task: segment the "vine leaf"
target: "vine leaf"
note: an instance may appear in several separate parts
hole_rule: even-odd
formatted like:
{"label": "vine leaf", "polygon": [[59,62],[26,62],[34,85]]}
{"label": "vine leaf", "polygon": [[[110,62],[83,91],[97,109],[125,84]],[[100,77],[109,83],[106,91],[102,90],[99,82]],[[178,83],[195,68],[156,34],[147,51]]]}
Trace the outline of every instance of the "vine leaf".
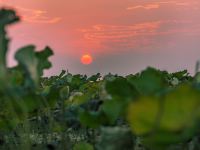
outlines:
{"label": "vine leaf", "polygon": [[4,78],[6,74],[6,55],[8,50],[9,38],[8,38],[5,30],[6,26],[14,23],[18,21],[19,19],[18,15],[17,17],[14,11],[12,10],[5,9],[1,9],[0,12],[0,78]]}
{"label": "vine leaf", "polygon": [[143,136],[145,142],[148,146],[157,147],[165,147],[168,145],[188,140],[188,139],[192,138],[198,129],[200,117],[200,92],[189,85],[182,85],[173,91],[161,97],[145,97],[131,103],[128,109],[128,120],[132,130],[136,135]]}
{"label": "vine leaf", "polygon": [[160,71],[150,67],[147,68],[147,69],[143,71],[139,74],[133,76],[129,76],[127,80],[136,87],[136,88],[141,94],[146,95],[152,95],[161,91],[165,89],[166,85],[165,79],[165,75]]}
{"label": "vine leaf", "polygon": [[40,76],[44,74],[43,73],[44,69],[47,69],[51,67],[51,63],[48,61],[48,57],[52,55],[54,55],[53,54],[52,50],[48,47],[46,47],[43,51],[37,52],[35,50],[35,46],[31,45],[24,47],[18,50],[15,55],[15,58],[18,62],[20,67],[24,68],[24,69],[26,73],[31,79],[37,83],[38,83],[39,79]]}

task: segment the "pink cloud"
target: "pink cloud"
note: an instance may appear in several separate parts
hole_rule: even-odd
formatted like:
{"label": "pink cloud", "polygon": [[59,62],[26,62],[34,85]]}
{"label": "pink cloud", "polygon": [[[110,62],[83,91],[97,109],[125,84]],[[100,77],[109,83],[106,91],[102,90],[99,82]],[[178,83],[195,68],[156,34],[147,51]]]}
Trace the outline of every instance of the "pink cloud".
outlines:
{"label": "pink cloud", "polygon": [[27,21],[25,22],[36,23],[45,23],[50,24],[59,22],[62,19],[59,17],[49,17],[47,16],[47,12],[42,10],[32,9],[25,8],[17,6],[18,7],[14,7],[18,10],[16,11],[19,11],[19,14],[22,14],[22,20]]}
{"label": "pink cloud", "polygon": [[127,11],[128,10],[140,9],[140,8],[149,10],[152,9],[156,9],[160,7],[160,5],[158,4],[148,4],[146,5],[138,5],[127,7]]}
{"label": "pink cloud", "polygon": [[136,5],[130,6],[125,9],[129,10],[142,9],[149,10],[154,9],[158,9],[162,6],[164,5],[168,5],[183,6],[187,6],[192,5],[197,3],[199,2],[191,2],[185,1],[181,1],[177,0],[179,1],[170,1],[154,2],[149,2],[145,4],[141,5],[140,3],[140,5]]}
{"label": "pink cloud", "polygon": [[61,19],[61,17],[49,17],[47,11],[36,9],[32,9],[26,8],[19,6],[14,5],[7,3],[3,0],[0,0],[0,4],[4,4],[4,6],[11,8],[12,8],[16,9],[17,13],[21,15],[21,19],[26,22],[33,23],[38,23],[49,24],[58,23]]}
{"label": "pink cloud", "polygon": [[91,45],[96,45],[95,49],[99,48],[102,52],[105,49],[110,49],[112,52],[112,49],[129,49],[134,48],[140,46],[146,46],[150,45],[154,41],[151,39],[146,37],[154,35],[156,31],[159,27],[161,22],[159,21],[154,21],[156,22],[138,23],[140,24],[128,25],[95,25],[92,27],[88,29],[80,29],[83,35],[84,40]]}
{"label": "pink cloud", "polygon": [[[164,44],[165,40],[164,42],[157,39],[165,39],[165,37],[173,35],[196,35],[200,35],[200,24],[197,24],[192,21],[186,20],[168,20],[164,21],[155,21],[151,22],[139,23],[131,25],[99,25],[95,25],[90,28],[86,29],[81,29],[78,31],[82,31],[83,37],[86,43],[93,45],[99,46],[94,48],[98,49],[97,48],[103,51],[105,49],[109,49],[110,51],[118,49],[124,49],[128,50],[132,49],[141,48],[153,47]],[[166,41],[167,42],[169,43],[169,41]]]}
{"label": "pink cloud", "polygon": [[92,40],[95,39],[113,39],[130,37],[135,36],[142,35],[146,35],[151,34],[159,27],[160,21],[157,21],[155,22],[141,23],[133,25],[129,25],[125,26],[121,25],[95,25],[90,29],[81,29],[80,31],[84,33],[85,40],[86,39]]}

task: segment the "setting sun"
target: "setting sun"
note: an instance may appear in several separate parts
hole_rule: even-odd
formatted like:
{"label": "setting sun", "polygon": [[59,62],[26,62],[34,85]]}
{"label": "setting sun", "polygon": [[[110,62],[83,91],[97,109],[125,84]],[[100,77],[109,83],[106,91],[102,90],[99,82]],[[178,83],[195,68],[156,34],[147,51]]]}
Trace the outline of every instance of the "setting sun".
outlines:
{"label": "setting sun", "polygon": [[88,65],[92,63],[93,59],[91,55],[87,54],[86,54],[82,56],[81,59],[81,63],[85,65]]}

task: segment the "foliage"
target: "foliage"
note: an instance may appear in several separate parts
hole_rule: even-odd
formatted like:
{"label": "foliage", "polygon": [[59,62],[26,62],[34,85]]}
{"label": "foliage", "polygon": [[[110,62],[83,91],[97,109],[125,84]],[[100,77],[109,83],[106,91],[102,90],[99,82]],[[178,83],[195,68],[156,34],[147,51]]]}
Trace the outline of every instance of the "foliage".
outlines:
{"label": "foliage", "polygon": [[149,67],[141,72],[134,75],[132,74],[125,77],[109,74],[102,77],[99,73],[88,77],[85,75],[73,75],[63,70],[58,76],[43,77],[44,69],[48,69],[52,66],[48,59],[53,53],[51,48],[47,47],[40,51],[36,51],[36,47],[32,45],[25,46],[16,52],[15,58],[18,63],[16,67],[8,68],[6,64],[6,55],[8,51],[9,40],[6,33],[7,26],[18,21],[19,17],[12,10],[2,9],[0,12],[0,149],[45,149],[102,150],[162,150],[166,149],[171,150],[194,150],[199,149],[200,145],[199,140],[200,110],[200,95],[199,72],[194,77],[190,76],[186,70],[173,73],[162,71]]}

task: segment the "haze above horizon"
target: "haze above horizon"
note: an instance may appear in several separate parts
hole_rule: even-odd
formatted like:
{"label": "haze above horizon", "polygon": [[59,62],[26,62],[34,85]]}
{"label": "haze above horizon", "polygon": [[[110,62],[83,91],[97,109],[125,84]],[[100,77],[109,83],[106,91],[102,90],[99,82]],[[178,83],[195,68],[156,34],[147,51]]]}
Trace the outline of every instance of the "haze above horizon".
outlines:
{"label": "haze above horizon", "polygon": [[[57,74],[63,69],[68,70],[73,73],[92,74],[99,72],[104,74],[110,72],[124,75],[140,71],[148,66],[156,67],[163,70],[174,71],[178,71],[186,68],[193,75],[196,61],[200,59],[200,4],[200,0],[137,0],[83,0],[76,0],[72,1],[60,0],[56,1],[46,0],[0,0],[0,7],[10,7],[16,9],[22,20],[21,23],[15,25],[9,28],[9,36],[12,38],[9,56],[9,66],[15,65],[13,55],[16,49],[24,45],[31,44],[36,44],[38,51],[47,45],[53,49],[55,54],[51,59],[53,63],[53,68],[45,73],[47,75]],[[93,56],[93,62],[89,65],[83,65],[80,61],[82,55],[89,54]]]}

